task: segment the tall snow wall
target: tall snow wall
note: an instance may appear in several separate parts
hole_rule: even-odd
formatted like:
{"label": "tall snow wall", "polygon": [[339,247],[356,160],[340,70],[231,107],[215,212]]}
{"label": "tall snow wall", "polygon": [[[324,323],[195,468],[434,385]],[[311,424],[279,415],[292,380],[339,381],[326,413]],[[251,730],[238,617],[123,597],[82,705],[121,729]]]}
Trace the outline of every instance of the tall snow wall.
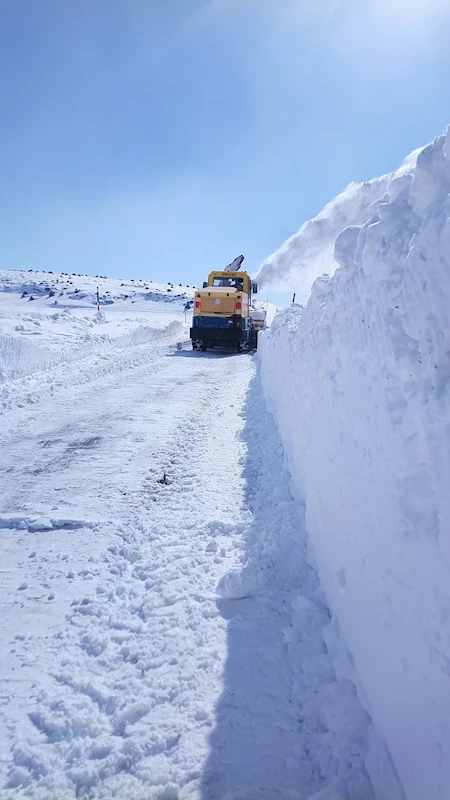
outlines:
{"label": "tall snow wall", "polygon": [[334,276],[316,280],[307,307],[291,306],[277,317],[270,331],[261,337],[260,355],[264,390],[281,432],[296,494],[304,501],[312,558],[318,568],[329,606],[350,652],[360,696],[389,749],[408,800],[449,800],[450,788],[450,133],[422,150],[410,173],[394,176],[384,196],[365,224],[344,229],[335,241],[335,258],[340,265]]}

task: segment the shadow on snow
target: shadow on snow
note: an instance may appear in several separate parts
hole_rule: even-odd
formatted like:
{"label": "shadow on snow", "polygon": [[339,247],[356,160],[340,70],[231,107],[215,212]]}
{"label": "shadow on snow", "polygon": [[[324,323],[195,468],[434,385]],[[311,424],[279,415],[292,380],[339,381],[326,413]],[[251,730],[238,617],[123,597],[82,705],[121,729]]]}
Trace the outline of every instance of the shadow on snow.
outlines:
{"label": "shadow on snow", "polygon": [[[243,474],[245,481],[245,507],[251,510],[252,516],[245,539],[244,566],[240,575],[231,576],[228,586],[218,587],[224,597],[218,603],[219,612],[228,622],[228,651],[221,697],[216,710],[216,726],[210,737],[210,754],[203,775],[202,800],[218,800],[245,787],[266,787],[272,800],[278,797],[273,790],[288,790],[305,784],[305,777],[289,758],[299,749],[300,711],[292,697],[293,681],[283,632],[291,623],[293,601],[301,591],[313,594],[316,587],[314,572],[306,565],[303,529],[303,508],[293,501],[289,488],[289,476],[284,467],[283,451],[273,419],[265,407],[258,375],[250,384],[244,411],[245,423],[242,436],[247,452]],[[309,790],[313,782],[308,768],[306,782]]]}
{"label": "shadow on snow", "polygon": [[248,357],[252,353],[237,353],[236,351],[229,348],[214,348],[214,351],[206,351],[206,352],[190,350],[177,350],[169,354],[169,357],[173,357],[207,359],[215,359],[229,357]]}
{"label": "shadow on snow", "polygon": [[[326,787],[344,791],[344,797],[350,800],[373,800],[374,795],[364,766],[364,738],[367,733],[368,718],[358,703],[353,686],[349,681],[337,681],[324,644],[323,631],[330,621],[318,584],[317,573],[306,563],[306,540],[303,506],[295,501],[290,492],[290,476],[285,467],[283,450],[273,418],[266,409],[258,374],[250,384],[243,415],[246,421],[241,435],[247,451],[243,474],[245,481],[245,508],[252,512],[245,538],[242,570],[226,575],[219,585],[218,610],[228,622],[227,657],[223,678],[223,690],[217,706],[215,726],[210,737],[210,751],[201,780],[201,800],[297,800],[305,800]],[[361,748],[352,755],[356,742]]]}

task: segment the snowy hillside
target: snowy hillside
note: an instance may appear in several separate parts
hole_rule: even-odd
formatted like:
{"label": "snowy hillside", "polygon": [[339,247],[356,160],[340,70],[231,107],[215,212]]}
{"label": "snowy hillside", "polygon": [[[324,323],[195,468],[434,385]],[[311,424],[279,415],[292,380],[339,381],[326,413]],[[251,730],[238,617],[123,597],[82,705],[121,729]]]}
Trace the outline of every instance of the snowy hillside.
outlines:
{"label": "snowy hillside", "polygon": [[[296,495],[305,505],[306,525],[311,544],[310,558],[317,566],[329,606],[352,656],[343,660],[336,652],[334,662],[339,675],[349,677],[358,687],[360,697],[388,746],[408,800],[446,800],[450,795],[450,223],[450,133],[419,152],[416,166],[371,185],[380,189],[368,194],[368,185],[353,188],[341,201],[324,212],[325,251],[334,243],[334,256],[339,267],[334,276],[317,279],[306,307],[293,306],[279,315],[261,344],[263,382],[282,437]],[[275,277],[304,281],[303,269],[311,254],[312,272],[318,265],[315,246],[309,251],[308,232],[323,225],[319,219],[306,225],[263,269],[260,277],[272,269]],[[392,797],[375,779],[374,765],[367,762],[380,798]],[[344,230],[339,233],[340,209],[345,202]]]}
{"label": "snowy hillside", "polygon": [[[189,321],[190,311],[185,316],[185,308],[192,305],[193,288],[155,284],[151,281],[110,279],[103,277],[36,272],[0,271],[0,380],[24,375],[80,356],[97,348],[109,345],[126,346],[132,341],[137,344],[180,331],[185,321]],[[97,286],[100,298],[100,314],[97,314]]]}

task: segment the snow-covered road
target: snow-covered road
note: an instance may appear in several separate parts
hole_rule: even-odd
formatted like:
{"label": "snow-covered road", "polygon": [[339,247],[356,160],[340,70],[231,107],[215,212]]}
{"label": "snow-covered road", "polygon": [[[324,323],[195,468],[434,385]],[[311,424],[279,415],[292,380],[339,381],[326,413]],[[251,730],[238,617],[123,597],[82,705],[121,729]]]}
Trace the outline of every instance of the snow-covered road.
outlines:
{"label": "snow-covered road", "polygon": [[[277,430],[264,405],[254,357],[200,354],[175,349],[176,334],[152,343],[99,352],[4,385],[5,406],[1,437],[1,656],[0,796],[41,798],[104,797],[219,800],[225,796],[304,799],[329,786],[347,800],[372,800],[373,794],[364,766],[370,724],[348,681],[337,681],[323,642],[323,632],[329,621],[314,571],[306,565],[302,510],[292,499]],[[169,484],[158,482],[166,472]]]}

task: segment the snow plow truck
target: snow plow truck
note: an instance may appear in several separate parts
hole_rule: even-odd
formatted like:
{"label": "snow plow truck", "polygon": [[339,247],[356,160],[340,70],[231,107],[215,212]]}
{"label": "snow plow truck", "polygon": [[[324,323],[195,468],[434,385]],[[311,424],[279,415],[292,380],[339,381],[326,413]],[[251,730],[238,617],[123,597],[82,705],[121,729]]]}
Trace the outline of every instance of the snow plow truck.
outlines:
{"label": "snow plow truck", "polygon": [[240,255],[222,271],[214,271],[209,274],[208,281],[203,284],[203,288],[195,291],[192,326],[190,332],[193,349],[199,351],[206,351],[208,347],[221,346],[234,348],[241,352],[247,352],[257,347],[258,331],[265,326],[265,312],[253,310],[252,299],[257,292],[257,286],[246,272],[240,270],[244,257]]}

